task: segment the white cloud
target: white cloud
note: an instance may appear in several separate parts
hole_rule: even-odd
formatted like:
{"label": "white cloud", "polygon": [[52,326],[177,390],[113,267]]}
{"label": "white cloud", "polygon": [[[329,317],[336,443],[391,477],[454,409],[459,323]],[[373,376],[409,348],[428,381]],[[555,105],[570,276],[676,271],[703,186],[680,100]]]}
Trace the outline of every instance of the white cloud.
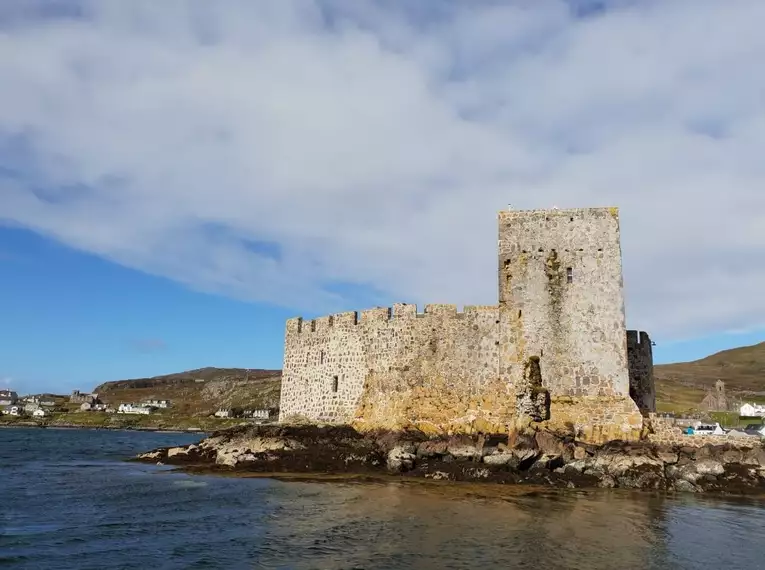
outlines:
{"label": "white cloud", "polygon": [[[765,166],[760,156],[765,143],[765,75],[758,71],[765,54],[765,4],[758,0],[689,0],[613,2],[613,9],[577,19],[564,1],[442,3],[440,12],[370,1],[172,2],[98,0],[79,4],[78,18],[39,14],[31,2],[7,4],[0,12],[0,200],[0,219],[42,232],[74,247],[205,290],[243,298],[282,303],[307,312],[358,308],[358,303],[391,301],[493,303],[496,299],[496,210],[511,202],[518,207],[617,205],[621,207],[629,324],[667,339],[756,326],[765,323],[765,269],[757,261],[765,248]],[[338,293],[338,284],[375,287],[378,297],[357,293]]]}

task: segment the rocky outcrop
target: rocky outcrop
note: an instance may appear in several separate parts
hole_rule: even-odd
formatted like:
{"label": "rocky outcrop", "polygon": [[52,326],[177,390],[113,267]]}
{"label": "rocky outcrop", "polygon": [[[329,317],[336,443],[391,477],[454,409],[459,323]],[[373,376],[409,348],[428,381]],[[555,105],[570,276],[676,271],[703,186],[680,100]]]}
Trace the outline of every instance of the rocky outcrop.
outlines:
{"label": "rocky outcrop", "polygon": [[707,445],[702,447],[658,445],[650,442],[613,442],[599,446],[582,444],[565,434],[542,431],[493,436],[448,436],[433,438],[417,431],[360,433],[348,426],[242,426],[215,433],[196,444],[155,450],[135,457],[137,461],[156,462],[212,471],[307,474],[352,474],[420,477],[437,480],[543,484],[564,487],[608,487],[689,492],[752,493],[765,492],[765,448],[755,439],[743,444]]}

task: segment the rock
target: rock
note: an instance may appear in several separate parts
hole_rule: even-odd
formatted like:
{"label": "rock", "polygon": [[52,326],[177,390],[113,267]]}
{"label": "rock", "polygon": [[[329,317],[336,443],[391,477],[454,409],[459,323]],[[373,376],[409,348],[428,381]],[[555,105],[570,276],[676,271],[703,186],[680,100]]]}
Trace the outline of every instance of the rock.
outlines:
{"label": "rock", "polygon": [[765,448],[761,445],[759,445],[746,451],[743,455],[741,462],[748,465],[757,465],[765,467]]}
{"label": "rock", "polygon": [[569,471],[577,473],[583,473],[589,466],[589,462],[584,459],[579,460],[575,460],[565,465],[564,469],[566,472]]}
{"label": "rock", "polygon": [[545,453],[538,458],[531,468],[535,469],[554,470],[565,465],[561,454]]}
{"label": "rock", "polygon": [[725,470],[722,464],[718,461],[711,459],[703,459],[695,462],[695,469],[698,474],[705,475],[719,475],[724,474]]}
{"label": "rock", "polygon": [[617,479],[618,484],[620,488],[641,489],[660,489],[666,487],[666,482],[664,476],[663,465],[655,463],[643,463],[630,468],[620,474]]}
{"label": "rock", "polygon": [[389,451],[387,457],[387,467],[390,471],[399,472],[407,471],[413,468],[416,456],[413,452],[413,446],[404,445],[402,446],[398,446]]}
{"label": "rock", "polygon": [[525,470],[531,467],[539,455],[539,451],[532,449],[513,449],[512,453],[514,454],[518,461],[517,468],[520,470]]}
{"label": "rock", "polygon": [[452,479],[452,476],[445,472],[441,471],[436,471],[432,473],[426,473],[425,476],[426,478],[430,478],[434,480],[448,480]]}
{"label": "rock", "polygon": [[447,444],[447,453],[457,460],[468,461],[474,460],[479,461],[483,454],[483,439],[481,438],[477,441],[472,438],[466,437],[455,437]]}
{"label": "rock", "polygon": [[612,476],[608,475],[603,475],[598,482],[598,486],[602,488],[612,488],[616,487],[616,482]]}
{"label": "rock", "polygon": [[723,464],[728,463],[742,463],[744,452],[740,449],[733,448],[725,451],[721,454],[720,459]]}
{"label": "rock", "polygon": [[671,465],[676,464],[679,458],[677,453],[669,452],[660,452],[657,454],[659,460],[666,464]]}
{"label": "rock", "polygon": [[434,457],[446,455],[448,445],[446,441],[440,440],[429,440],[420,443],[417,447],[416,454],[419,457]]}
{"label": "rock", "polygon": [[511,463],[515,464],[519,463],[516,455],[512,453],[501,452],[493,454],[484,456],[482,459],[483,462],[490,465],[506,465]]}
{"label": "rock", "polygon": [[564,442],[554,434],[548,431],[538,431],[535,436],[535,440],[537,444],[537,448],[544,454],[554,454],[562,456],[566,447]]}
{"label": "rock", "polygon": [[573,451],[573,458],[576,460],[582,460],[586,458],[587,454],[586,450],[582,447],[578,446],[576,446]]}
{"label": "rock", "polygon": [[137,455],[137,459],[144,461],[150,461],[157,460],[163,458],[167,456],[167,452],[164,450],[157,450]]}
{"label": "rock", "polygon": [[683,479],[681,479],[674,482],[674,486],[675,490],[682,492],[698,492],[699,489],[692,483]]}

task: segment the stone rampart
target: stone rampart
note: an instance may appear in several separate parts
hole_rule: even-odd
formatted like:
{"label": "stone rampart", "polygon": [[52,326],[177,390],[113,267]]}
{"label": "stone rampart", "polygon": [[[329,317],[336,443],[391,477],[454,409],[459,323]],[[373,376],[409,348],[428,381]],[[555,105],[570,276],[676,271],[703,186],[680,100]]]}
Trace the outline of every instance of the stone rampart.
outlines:
{"label": "stone rampart", "polygon": [[452,424],[465,424],[481,419],[503,425],[509,420],[495,401],[506,399],[508,410],[513,402],[509,394],[504,399],[499,385],[497,368],[498,316],[496,306],[467,306],[459,313],[456,305],[426,304],[423,313],[418,313],[415,305],[397,304],[390,308],[379,308],[324,317],[310,321],[291,319],[287,326],[280,416],[283,420],[293,415],[302,415],[317,421],[345,422],[378,427],[399,427],[413,424],[424,429],[449,429]]}

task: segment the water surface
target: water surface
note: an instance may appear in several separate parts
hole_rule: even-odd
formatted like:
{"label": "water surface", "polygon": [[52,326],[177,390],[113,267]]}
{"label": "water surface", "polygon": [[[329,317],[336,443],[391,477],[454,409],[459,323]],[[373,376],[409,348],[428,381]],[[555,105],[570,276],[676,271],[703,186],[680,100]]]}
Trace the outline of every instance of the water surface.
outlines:
{"label": "water surface", "polygon": [[765,503],[759,500],[725,500],[689,495],[668,497],[614,491],[530,492],[526,488],[478,485],[376,483],[286,483],[268,479],[194,476],[170,471],[167,467],[127,463],[122,459],[155,447],[195,442],[199,435],[132,432],[36,429],[0,429],[0,567],[18,569],[194,569],[198,568],[349,569],[537,568],[634,569],[765,568]]}

